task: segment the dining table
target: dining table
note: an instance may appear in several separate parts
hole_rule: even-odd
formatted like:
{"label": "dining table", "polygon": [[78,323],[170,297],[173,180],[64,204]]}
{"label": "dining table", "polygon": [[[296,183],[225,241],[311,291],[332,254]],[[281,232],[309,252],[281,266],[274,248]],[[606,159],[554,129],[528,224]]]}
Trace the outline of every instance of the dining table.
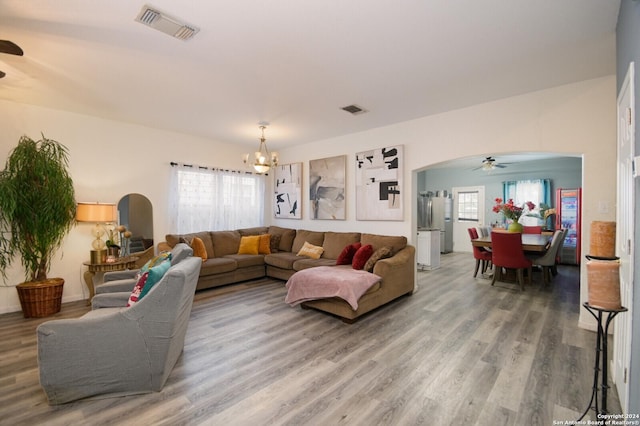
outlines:
{"label": "dining table", "polygon": [[[541,253],[546,251],[552,236],[539,234],[522,234],[522,244],[524,252],[534,252]],[[491,248],[491,239],[490,235],[471,240],[473,246],[480,247],[486,247]]]}

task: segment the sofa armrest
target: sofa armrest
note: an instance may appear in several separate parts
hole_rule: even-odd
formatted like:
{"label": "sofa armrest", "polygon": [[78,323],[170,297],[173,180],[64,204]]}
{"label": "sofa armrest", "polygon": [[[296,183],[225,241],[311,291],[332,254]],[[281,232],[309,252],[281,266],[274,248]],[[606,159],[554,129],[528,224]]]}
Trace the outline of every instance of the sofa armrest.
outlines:
{"label": "sofa armrest", "polygon": [[377,262],[374,267],[373,273],[382,277],[382,286],[392,285],[402,292],[401,294],[413,291],[415,284],[415,247],[408,245],[390,258],[382,259]]}
{"label": "sofa armrest", "polygon": [[134,279],[124,279],[120,280],[112,281],[105,283],[101,284],[95,287],[95,293],[96,295],[112,293],[127,292],[131,293],[137,281]]}
{"label": "sofa armrest", "polygon": [[165,251],[171,251],[172,249],[172,247],[165,241],[161,241],[163,242],[158,243],[157,248],[157,252],[160,253],[164,252]]}
{"label": "sofa armrest", "polygon": [[106,283],[112,281],[128,279],[134,279],[136,274],[139,272],[139,269],[133,269],[131,270],[104,272],[103,282]]}
{"label": "sofa armrest", "polygon": [[131,294],[131,292],[116,292],[112,293],[108,293],[98,294],[93,297],[92,302],[92,310],[103,308],[113,308],[126,307],[128,301]]}

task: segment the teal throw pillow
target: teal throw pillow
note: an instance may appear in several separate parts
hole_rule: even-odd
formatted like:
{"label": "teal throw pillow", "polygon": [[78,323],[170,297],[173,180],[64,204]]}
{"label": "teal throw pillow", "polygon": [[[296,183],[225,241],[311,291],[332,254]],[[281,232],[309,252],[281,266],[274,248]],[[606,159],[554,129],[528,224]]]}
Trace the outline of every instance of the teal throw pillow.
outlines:
{"label": "teal throw pillow", "polygon": [[143,287],[139,297],[138,301],[144,297],[151,289],[153,286],[159,282],[167,271],[171,266],[170,257],[161,263],[149,268],[148,273],[148,277],[146,282]]}
{"label": "teal throw pillow", "polygon": [[140,268],[138,275],[141,275],[148,271],[151,268],[162,263],[166,260],[171,260],[171,256],[172,256],[170,251],[166,251],[159,254],[148,261]]}

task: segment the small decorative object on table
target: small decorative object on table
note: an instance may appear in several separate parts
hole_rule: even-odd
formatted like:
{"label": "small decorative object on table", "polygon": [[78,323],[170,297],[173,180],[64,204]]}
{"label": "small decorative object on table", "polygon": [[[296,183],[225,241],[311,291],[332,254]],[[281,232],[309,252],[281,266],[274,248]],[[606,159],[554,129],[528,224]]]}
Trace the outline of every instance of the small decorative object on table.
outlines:
{"label": "small decorative object on table", "polygon": [[495,204],[492,210],[496,213],[502,213],[506,219],[510,219],[512,221],[507,228],[509,232],[518,232],[522,233],[523,225],[518,222],[526,208],[530,211],[536,208],[535,204],[530,201],[525,202],[523,207],[515,205],[513,199],[509,199],[505,204],[502,198],[495,198]]}
{"label": "small decorative object on table", "polygon": [[127,231],[125,227],[121,227],[124,229],[121,233],[121,238],[120,236],[121,243],[120,256],[122,257],[126,257],[130,255],[130,239],[132,235],[131,231]]}
{"label": "small decorative object on table", "polygon": [[121,227],[115,227],[114,225],[110,225],[107,229],[108,237],[107,242],[106,240],[107,252],[108,252],[106,262],[111,263],[115,262],[118,257],[119,257],[120,247],[118,244],[118,232],[116,232]]}

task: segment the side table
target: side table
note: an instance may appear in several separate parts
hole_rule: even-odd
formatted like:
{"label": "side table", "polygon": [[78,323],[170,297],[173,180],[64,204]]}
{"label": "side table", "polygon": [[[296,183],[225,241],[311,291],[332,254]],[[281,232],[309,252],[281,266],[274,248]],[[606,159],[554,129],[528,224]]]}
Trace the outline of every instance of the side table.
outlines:
{"label": "side table", "polygon": [[[611,322],[616,315],[622,312],[626,312],[628,308],[622,307],[619,309],[605,309],[592,306],[587,302],[582,304],[587,310],[597,321],[597,333],[593,388],[591,398],[587,407],[578,420],[581,421],[590,409],[594,409],[597,414],[607,414],[607,403],[608,377],[608,346],[607,342],[608,330]],[[598,404],[598,387],[601,387],[601,400],[600,407]],[[599,374],[602,370],[602,376],[599,383]]]}
{"label": "side table", "polygon": [[120,271],[130,269],[134,267],[138,257],[132,256],[115,259],[116,261],[108,263],[92,263],[89,261],[82,263],[89,268],[84,273],[85,282],[90,294],[87,304],[91,304],[91,301],[95,294],[95,289],[93,279],[97,272],[103,272]]}

